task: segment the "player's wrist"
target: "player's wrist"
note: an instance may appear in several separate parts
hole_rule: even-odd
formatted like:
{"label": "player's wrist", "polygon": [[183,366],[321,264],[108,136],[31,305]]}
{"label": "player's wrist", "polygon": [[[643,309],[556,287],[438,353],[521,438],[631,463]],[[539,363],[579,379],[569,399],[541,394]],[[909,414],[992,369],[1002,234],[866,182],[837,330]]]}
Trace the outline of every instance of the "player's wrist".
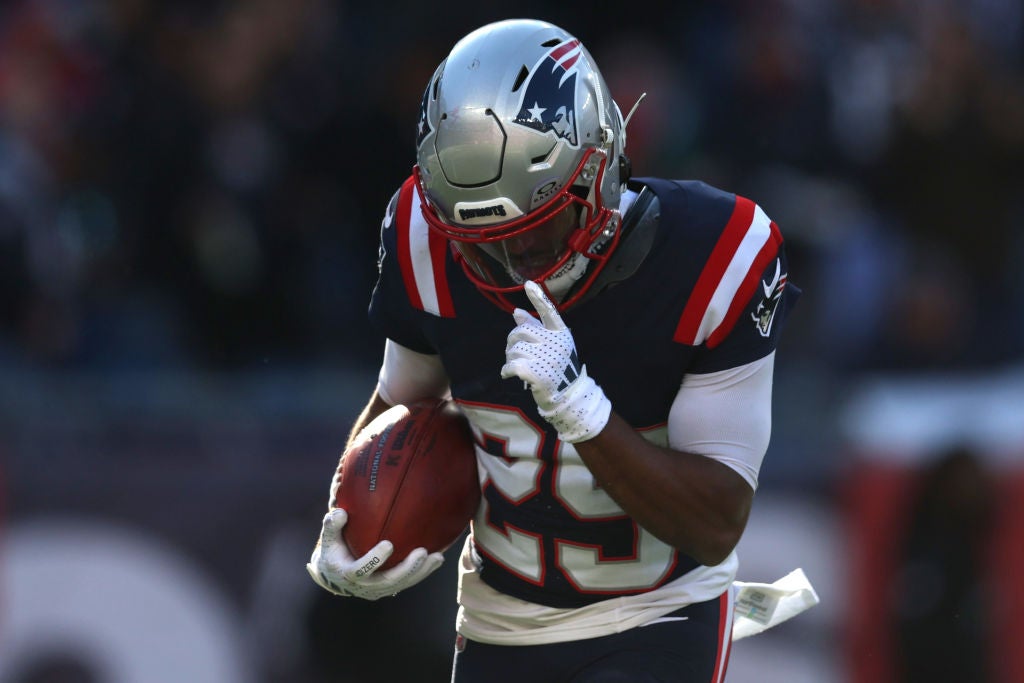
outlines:
{"label": "player's wrist", "polygon": [[540,415],[556,429],[562,442],[575,443],[592,438],[602,431],[610,418],[611,410],[611,403],[601,388],[586,372],[585,367],[580,376],[567,391],[562,400],[554,407],[550,409],[539,408]]}

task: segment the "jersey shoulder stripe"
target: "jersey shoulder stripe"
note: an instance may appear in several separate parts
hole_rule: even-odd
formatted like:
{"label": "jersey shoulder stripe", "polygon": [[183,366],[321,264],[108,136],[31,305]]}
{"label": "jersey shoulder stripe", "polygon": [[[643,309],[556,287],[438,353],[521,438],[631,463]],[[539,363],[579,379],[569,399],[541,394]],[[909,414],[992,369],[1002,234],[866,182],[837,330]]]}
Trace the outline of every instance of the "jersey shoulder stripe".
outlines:
{"label": "jersey shoulder stripe", "polygon": [[755,203],[743,197],[736,196],[732,213],[701,272],[680,318],[673,338],[676,342],[694,346],[705,344],[711,349],[718,345],[729,333],[757,288],[762,272],[776,255],[783,240],[779,229]]}
{"label": "jersey shoulder stripe", "polygon": [[400,191],[394,218],[397,235],[397,255],[402,277],[410,303],[416,308],[439,317],[450,318],[456,316],[447,277],[446,265],[447,243],[443,238],[432,233],[422,216],[419,197],[412,176],[403,185]]}

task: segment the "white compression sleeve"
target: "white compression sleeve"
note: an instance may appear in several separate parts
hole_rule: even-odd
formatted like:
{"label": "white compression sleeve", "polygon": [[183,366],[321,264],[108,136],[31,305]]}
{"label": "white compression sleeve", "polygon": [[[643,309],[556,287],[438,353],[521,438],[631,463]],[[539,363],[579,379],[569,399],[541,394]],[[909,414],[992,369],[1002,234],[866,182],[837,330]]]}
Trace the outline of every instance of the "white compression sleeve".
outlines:
{"label": "white compression sleeve", "polygon": [[723,463],[736,471],[756,490],[759,470],[768,445],[771,432],[771,404],[774,357],[773,353],[749,364],[713,373],[686,375],[671,408],[668,425],[669,445],[677,450],[705,455]]}
{"label": "white compression sleeve", "polygon": [[427,397],[446,397],[449,393],[449,380],[438,355],[419,353],[388,339],[385,346],[384,357],[378,378],[377,391],[379,396],[390,405],[396,405]]}

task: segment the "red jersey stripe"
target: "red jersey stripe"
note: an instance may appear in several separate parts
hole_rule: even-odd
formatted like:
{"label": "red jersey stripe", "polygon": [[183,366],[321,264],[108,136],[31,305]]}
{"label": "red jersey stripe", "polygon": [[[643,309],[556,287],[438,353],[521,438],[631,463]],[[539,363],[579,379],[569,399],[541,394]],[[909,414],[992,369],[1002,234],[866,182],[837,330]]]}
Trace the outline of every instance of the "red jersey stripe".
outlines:
{"label": "red jersey stripe", "polygon": [[719,618],[718,637],[715,668],[709,683],[722,683],[726,675],[731,647],[732,637],[732,613],[734,608],[731,589],[729,589],[719,597]]}
{"label": "red jersey stripe", "polygon": [[753,221],[756,205],[748,199],[737,196],[732,214],[725,228],[702,271],[684,309],[673,338],[676,342],[693,345],[701,343],[696,337],[711,300],[722,278]]}
{"label": "red jersey stripe", "polygon": [[403,185],[400,191],[393,227],[397,232],[397,256],[403,281],[411,304],[419,310],[423,310],[423,303],[418,291],[413,268],[409,230],[412,199],[414,191],[414,181],[411,176]]}
{"label": "red jersey stripe", "polygon": [[455,313],[446,270],[447,240],[431,232],[420,212],[420,206],[413,179],[409,178],[400,190],[394,225],[397,232],[398,260],[402,277],[411,305],[417,309],[443,317],[454,317]]}
{"label": "red jersey stripe", "polygon": [[707,348],[713,348],[718,345],[733,328],[741,314],[760,285],[762,273],[768,265],[778,254],[779,247],[783,241],[782,234],[773,220],[770,224],[770,236],[758,253],[731,303],[727,313],[718,327],[707,338]]}

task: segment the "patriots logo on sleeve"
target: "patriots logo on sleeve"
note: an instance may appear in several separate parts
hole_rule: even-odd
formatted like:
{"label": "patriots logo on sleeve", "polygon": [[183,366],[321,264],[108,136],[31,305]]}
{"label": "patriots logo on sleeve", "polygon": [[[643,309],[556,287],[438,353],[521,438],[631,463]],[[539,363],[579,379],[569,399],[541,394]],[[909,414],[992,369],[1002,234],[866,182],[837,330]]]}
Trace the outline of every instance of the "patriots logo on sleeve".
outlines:
{"label": "patriots logo on sleeve", "polygon": [[574,67],[582,54],[580,42],[574,39],[556,46],[535,65],[528,78],[519,111],[514,120],[517,124],[529,127],[542,133],[553,132],[557,138],[564,139],[575,148],[579,144],[576,124],[575,107],[578,70]]}
{"label": "patriots logo on sleeve", "polygon": [[[707,260],[688,300],[676,330],[674,338],[677,342],[696,346],[703,343],[713,349],[731,332],[747,305],[764,285],[761,276],[773,260],[778,261],[778,252],[783,240],[778,228],[754,202],[742,197],[736,197],[732,214]],[[769,330],[778,303],[770,301],[771,309],[765,320]],[[786,276],[777,274],[769,286],[773,291]]]}
{"label": "patriots logo on sleeve", "polygon": [[781,265],[780,260],[776,259],[775,275],[770,283],[761,282],[763,296],[756,309],[751,316],[761,336],[766,337],[770,335],[777,308],[783,294],[787,280],[787,274],[781,272]]}

